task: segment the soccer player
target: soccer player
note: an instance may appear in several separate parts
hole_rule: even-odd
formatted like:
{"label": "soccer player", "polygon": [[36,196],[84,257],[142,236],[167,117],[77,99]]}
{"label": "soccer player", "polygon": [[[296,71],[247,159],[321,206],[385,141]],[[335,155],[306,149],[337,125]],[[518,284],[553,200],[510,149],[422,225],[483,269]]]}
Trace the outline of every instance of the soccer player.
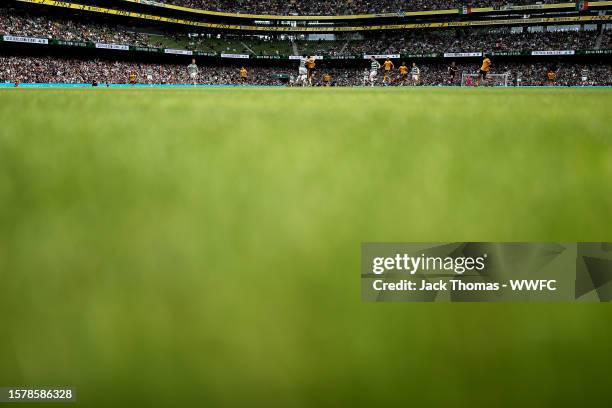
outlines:
{"label": "soccer player", "polygon": [[199,68],[196,64],[196,60],[192,58],[192,62],[187,68],[189,75],[191,81],[194,86],[197,84],[197,80],[199,72]]}
{"label": "soccer player", "polygon": [[392,61],[388,58],[387,57],[385,61],[383,64],[383,83],[386,87],[390,81],[391,77],[391,72],[394,67],[394,65]]}
{"label": "soccer player", "polygon": [[458,69],[455,62],[454,60],[448,68],[449,82],[450,85],[454,85],[455,84],[457,75]]}
{"label": "soccer player", "polygon": [[549,68],[547,74],[548,85],[551,86],[555,86],[556,80],[556,75],[555,71],[551,68]]}
{"label": "soccer player", "polygon": [[369,70],[366,68],[363,73],[363,80],[362,85],[365,86],[366,86],[369,80]]}
{"label": "soccer player", "polygon": [[374,55],[370,57],[371,66],[369,76],[370,85],[373,87],[375,83],[378,73],[379,68],[380,70],[381,64],[375,59]]}
{"label": "soccer player", "polygon": [[301,86],[306,86],[308,79],[308,72],[307,68],[308,58],[300,58],[298,73],[298,76],[296,82],[297,84],[301,84]]}
{"label": "soccer player", "polygon": [[477,80],[476,85],[476,86],[480,86],[481,82],[481,80],[487,80],[487,76],[490,70],[491,62],[491,61],[486,54],[483,54],[484,59],[483,60]]}
{"label": "soccer player", "polygon": [[328,73],[326,73],[323,78],[324,84],[325,87],[329,87],[331,86],[332,78],[330,74]]}
{"label": "soccer player", "polygon": [[411,76],[412,84],[415,86],[419,84],[420,82],[420,69],[416,66],[416,62],[412,64],[411,72]]}
{"label": "soccer player", "polygon": [[129,84],[131,85],[135,85],[136,83],[137,78],[136,74],[137,73],[133,70],[129,72],[129,78],[128,76]]}
{"label": "soccer player", "polygon": [[405,85],[407,83],[408,79],[408,74],[409,70],[404,61],[402,64],[399,68],[400,78],[400,83],[401,85]]}
{"label": "soccer player", "polygon": [[153,70],[150,68],[148,68],[146,72],[147,81],[150,86],[153,82]]}
{"label": "soccer player", "polygon": [[247,83],[248,77],[248,72],[244,66],[242,66],[239,72],[240,76],[240,80],[243,85]]}
{"label": "soccer player", "polygon": [[316,66],[316,62],[314,56],[308,56],[307,63],[307,73],[308,83],[311,87],[312,86],[312,82],[314,74],[315,74]]}

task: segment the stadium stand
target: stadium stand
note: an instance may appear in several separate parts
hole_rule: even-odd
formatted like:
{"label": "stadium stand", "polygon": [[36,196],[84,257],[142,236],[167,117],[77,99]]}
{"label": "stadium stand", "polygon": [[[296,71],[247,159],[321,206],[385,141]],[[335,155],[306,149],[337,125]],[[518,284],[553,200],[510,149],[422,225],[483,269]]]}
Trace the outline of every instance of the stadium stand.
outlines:
{"label": "stadium stand", "polygon": [[[131,72],[140,84],[183,84],[192,82],[214,85],[231,85],[241,83],[237,69],[244,64],[249,70],[248,85],[287,85],[297,74],[297,57],[308,55],[321,56],[316,65],[319,71],[312,84],[321,86],[324,73],[332,76],[332,85],[345,86],[363,85],[364,71],[369,68],[368,55],[375,55],[381,60],[388,56],[394,60],[395,70],[385,85],[398,85],[397,70],[401,62],[417,63],[421,70],[421,86],[461,85],[461,74],[476,75],[484,53],[493,58],[492,74],[507,75],[510,84],[525,86],[551,85],[546,76],[549,70],[555,71],[557,79],[554,84],[567,86],[612,85],[611,63],[612,40],[604,20],[584,23],[559,22],[555,24],[535,23],[519,25],[495,24],[491,26],[473,26],[426,28],[318,35],[290,34],[270,34],[237,30],[199,28],[187,29],[168,23],[116,16],[44,7],[17,0],[0,6],[0,83],[25,83],[29,82],[125,84]],[[342,4],[348,8],[343,11],[328,2],[251,2],[193,1],[172,3],[214,10],[241,11],[243,7],[254,7],[249,12],[294,13],[297,6],[302,12],[359,13],[400,7],[433,8],[435,1],[406,2],[353,0]],[[195,56],[200,73],[195,81],[190,81],[186,67]],[[507,2],[481,1],[471,4],[501,7]],[[452,60],[456,63],[457,74],[449,79],[448,68]],[[458,7],[456,1],[439,2],[439,8]],[[569,14],[577,15],[578,6]],[[607,16],[605,10],[597,16]],[[512,4],[532,3],[525,1]]]}
{"label": "stadium stand", "polygon": [[[489,0],[464,1],[458,0],[351,0],[331,1],[315,0],[309,1],[299,0],[268,0],[260,1],[238,0],[164,0],[159,2],[180,6],[213,11],[238,13],[292,15],[338,15],[384,13],[392,13],[404,11],[435,10],[457,9],[465,6],[478,7],[495,7],[499,8],[509,3],[516,5],[535,4],[535,0],[515,0],[511,1]],[[562,3],[562,0],[541,0],[536,3],[546,4]]]}
{"label": "stadium stand", "polygon": [[[190,83],[184,64],[155,64],[120,62],[116,61],[70,59],[46,57],[1,57],[0,59],[0,82],[23,83],[56,83],[61,82],[90,84],[94,83],[127,84],[130,73],[135,73],[138,83],[177,84]],[[562,86],[612,86],[612,67],[608,64],[557,64],[555,68],[558,84]],[[497,68],[499,72],[509,73],[512,85],[531,86],[547,85],[546,73],[551,66],[541,63],[506,63]],[[436,64],[420,65],[424,85],[434,86],[447,85],[459,85],[462,72],[475,73],[475,64],[457,64],[458,74],[451,81],[448,74],[448,64]],[[237,66],[200,66],[197,83],[211,85],[236,85],[241,83]],[[271,66],[267,67],[250,67],[248,85],[274,85],[279,86],[288,84],[281,78],[293,76],[295,70],[285,66]],[[329,67],[324,70],[331,75],[335,86],[363,86],[363,68],[345,68]],[[322,85],[322,77],[318,76],[314,85]],[[586,84],[582,79],[586,72]],[[517,78],[521,79],[520,84],[515,83]],[[146,80],[151,74],[152,80]]]}
{"label": "stadium stand", "polygon": [[[378,38],[367,38],[339,41],[296,41],[297,55],[320,55],[327,56],[373,54],[419,54],[453,52],[554,50],[612,48],[611,39],[607,31],[583,30],[576,26],[558,27],[554,31],[532,32],[527,29],[519,30],[504,27],[492,29],[478,28],[413,31],[391,34]],[[184,49],[215,53],[234,53],[260,55],[280,55],[285,56],[294,54],[290,40],[261,39],[254,36],[190,36],[184,33],[145,33],[140,28],[97,23],[85,20],[20,13],[16,10],[0,9],[0,35],[39,37],[58,40],[125,44],[134,46]]]}
{"label": "stadium stand", "polygon": [[146,46],[152,45],[149,36],[108,24],[100,24],[90,21],[57,16],[51,17],[20,12],[15,9],[0,9],[0,34],[4,35],[25,36],[62,39],[68,41],[79,41],[100,42]]}
{"label": "stadium stand", "polygon": [[[351,41],[344,52],[350,54],[384,54],[464,52],[525,50],[533,50],[590,49],[595,47],[599,33],[592,31],[573,31],[539,32],[533,33],[526,30],[519,32],[512,32],[508,27],[491,31],[486,29],[416,31],[400,35],[392,36],[382,39],[372,39],[365,41]],[[606,36],[604,43],[605,48],[609,47],[610,36]]]}

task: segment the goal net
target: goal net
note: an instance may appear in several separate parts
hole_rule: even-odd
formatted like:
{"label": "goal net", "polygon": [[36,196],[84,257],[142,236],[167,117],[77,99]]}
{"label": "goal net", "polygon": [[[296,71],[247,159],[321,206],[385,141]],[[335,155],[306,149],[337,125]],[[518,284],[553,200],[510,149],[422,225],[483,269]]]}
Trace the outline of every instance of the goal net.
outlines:
{"label": "goal net", "polygon": [[[504,73],[502,74],[488,74],[486,79],[481,81],[480,86],[500,86],[507,87],[509,84],[509,73]],[[461,86],[470,86],[476,85],[478,78],[479,74],[462,73]]]}

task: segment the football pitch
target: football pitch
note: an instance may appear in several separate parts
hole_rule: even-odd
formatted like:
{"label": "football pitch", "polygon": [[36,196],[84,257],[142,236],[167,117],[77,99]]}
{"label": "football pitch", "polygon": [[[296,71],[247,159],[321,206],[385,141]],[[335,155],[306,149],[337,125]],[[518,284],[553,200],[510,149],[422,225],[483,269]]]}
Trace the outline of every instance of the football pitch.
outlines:
{"label": "football pitch", "polygon": [[91,407],[135,406],[414,406],[517,407],[529,400],[530,406],[588,406],[609,400],[612,309],[606,304],[522,304],[362,303],[360,297],[360,243],[367,241],[612,241],[612,89],[247,89],[0,89],[0,385],[75,386],[79,405]]}

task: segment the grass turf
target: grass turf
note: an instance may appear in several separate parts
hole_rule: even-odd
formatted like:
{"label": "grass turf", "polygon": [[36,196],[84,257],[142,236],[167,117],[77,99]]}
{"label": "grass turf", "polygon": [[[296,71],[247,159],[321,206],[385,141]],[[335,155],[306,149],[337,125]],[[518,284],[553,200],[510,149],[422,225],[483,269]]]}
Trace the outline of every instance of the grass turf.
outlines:
{"label": "grass turf", "polygon": [[360,242],[367,241],[595,241],[612,239],[612,135],[610,124],[612,93],[608,90],[516,89],[370,89],[50,90],[10,89],[0,93],[0,386],[75,385],[81,406],[226,405],[252,406],[373,405],[534,406],[587,405],[607,400],[612,313],[606,304],[361,304],[359,286]]}

